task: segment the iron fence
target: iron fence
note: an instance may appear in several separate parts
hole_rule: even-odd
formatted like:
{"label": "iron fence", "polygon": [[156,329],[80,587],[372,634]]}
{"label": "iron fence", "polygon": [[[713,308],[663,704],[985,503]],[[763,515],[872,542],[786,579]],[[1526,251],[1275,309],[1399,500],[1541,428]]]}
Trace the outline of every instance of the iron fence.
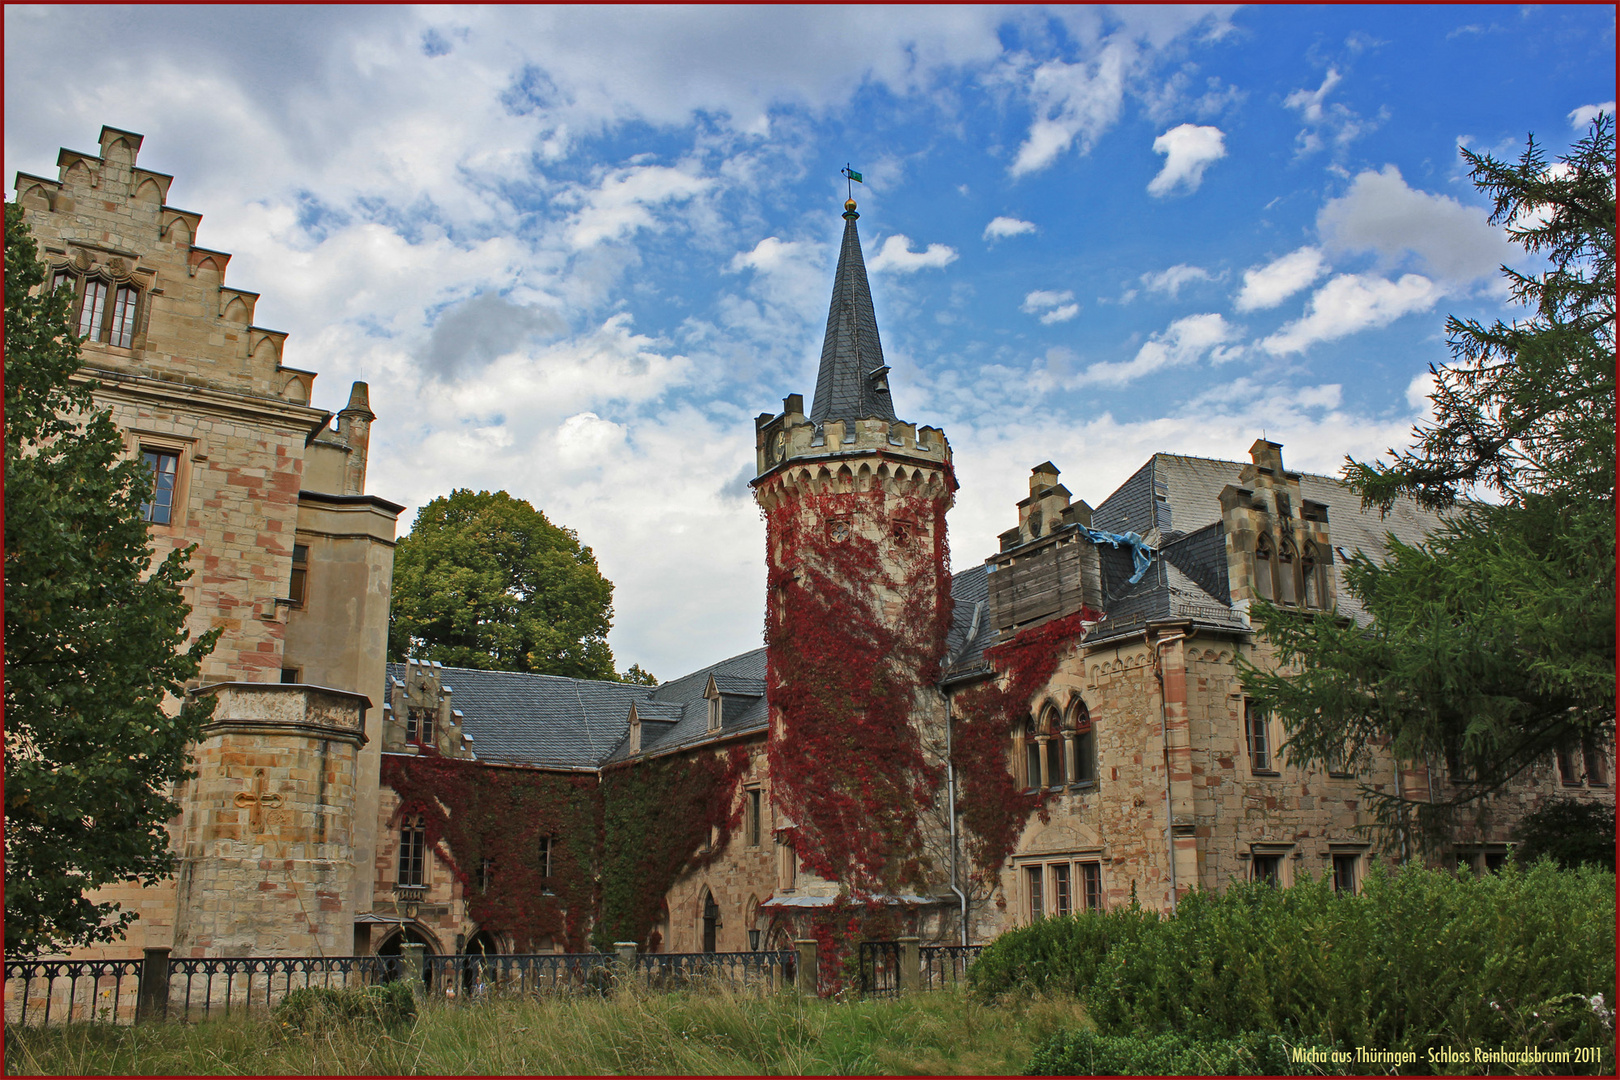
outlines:
{"label": "iron fence", "polygon": [[955,946],[924,946],[920,947],[921,984],[924,989],[936,989],[961,982],[965,979],[967,969],[983,950],[983,945]]}
{"label": "iron fence", "polygon": [[793,985],[796,969],[796,953],[791,950],[724,953],[667,953],[637,954],[633,970],[653,989],[675,989],[716,986],[759,992],[770,992]]}
{"label": "iron fence", "polygon": [[402,975],[401,956],[349,956],[341,957],[183,958],[169,958],[167,992],[161,999],[166,1015],[178,1018],[199,1019],[260,1007],[267,1010],[292,990],[315,986],[332,988],[389,981]]}
{"label": "iron fence", "polygon": [[860,991],[865,996],[893,997],[900,994],[900,944],[896,941],[866,941],[859,944]]}
{"label": "iron fence", "polygon": [[25,1026],[31,1021],[39,1025],[77,1021],[102,1020],[117,1023],[133,1023],[137,1006],[143,963],[137,960],[48,960],[5,962],[4,967],[4,1020],[7,1025]]}
{"label": "iron fence", "polygon": [[616,958],[612,954],[590,953],[586,954],[497,954],[429,955],[424,958],[423,980],[430,998],[448,1001],[474,1001],[496,996],[515,996],[557,994],[605,993],[613,986],[615,972],[613,965]]}

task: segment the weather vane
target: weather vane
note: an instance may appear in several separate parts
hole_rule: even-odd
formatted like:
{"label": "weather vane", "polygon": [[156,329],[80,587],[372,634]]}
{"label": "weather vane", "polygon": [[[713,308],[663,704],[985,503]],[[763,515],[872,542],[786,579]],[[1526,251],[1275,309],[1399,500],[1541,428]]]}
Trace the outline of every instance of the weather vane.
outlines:
{"label": "weather vane", "polygon": [[863,182],[862,174],[853,170],[846,162],[846,166],[840,170],[841,174],[845,176],[847,181],[846,185],[848,193],[848,197],[852,200],[852,184],[849,182]]}

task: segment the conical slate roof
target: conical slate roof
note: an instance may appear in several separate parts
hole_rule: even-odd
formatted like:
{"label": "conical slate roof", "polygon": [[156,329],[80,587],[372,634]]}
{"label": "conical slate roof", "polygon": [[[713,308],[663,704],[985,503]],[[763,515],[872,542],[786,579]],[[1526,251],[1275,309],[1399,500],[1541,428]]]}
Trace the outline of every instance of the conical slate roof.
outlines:
{"label": "conical slate roof", "polygon": [[833,289],[821,361],[810,417],[813,422],[875,418],[897,421],[888,387],[887,374],[856,225],[855,202],[846,203],[844,236]]}

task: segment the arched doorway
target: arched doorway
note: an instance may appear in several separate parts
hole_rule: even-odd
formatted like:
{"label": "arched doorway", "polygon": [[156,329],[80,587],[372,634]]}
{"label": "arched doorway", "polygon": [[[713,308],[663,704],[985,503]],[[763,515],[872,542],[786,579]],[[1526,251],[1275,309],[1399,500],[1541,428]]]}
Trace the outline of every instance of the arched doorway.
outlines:
{"label": "arched doorway", "polygon": [[[409,943],[424,945],[427,955],[436,955],[439,951],[436,943],[431,936],[410,925],[404,925],[384,940],[377,950],[377,955],[381,957],[400,957],[402,945]],[[386,965],[381,981],[392,982],[399,978],[401,973],[397,964]],[[428,989],[432,989],[433,965],[428,965],[422,974],[424,983]]]}
{"label": "arched doorway", "polygon": [[720,910],[711,893],[705,889],[702,913],[702,952],[712,953],[717,951],[717,937],[722,924]]}

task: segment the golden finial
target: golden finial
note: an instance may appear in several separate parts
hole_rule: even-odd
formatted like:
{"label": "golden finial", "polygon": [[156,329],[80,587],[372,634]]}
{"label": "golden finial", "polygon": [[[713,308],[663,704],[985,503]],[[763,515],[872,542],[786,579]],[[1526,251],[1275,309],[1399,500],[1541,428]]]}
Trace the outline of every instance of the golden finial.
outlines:
{"label": "golden finial", "polygon": [[845,211],[855,211],[857,206],[856,201],[851,198],[847,200],[844,205]]}

